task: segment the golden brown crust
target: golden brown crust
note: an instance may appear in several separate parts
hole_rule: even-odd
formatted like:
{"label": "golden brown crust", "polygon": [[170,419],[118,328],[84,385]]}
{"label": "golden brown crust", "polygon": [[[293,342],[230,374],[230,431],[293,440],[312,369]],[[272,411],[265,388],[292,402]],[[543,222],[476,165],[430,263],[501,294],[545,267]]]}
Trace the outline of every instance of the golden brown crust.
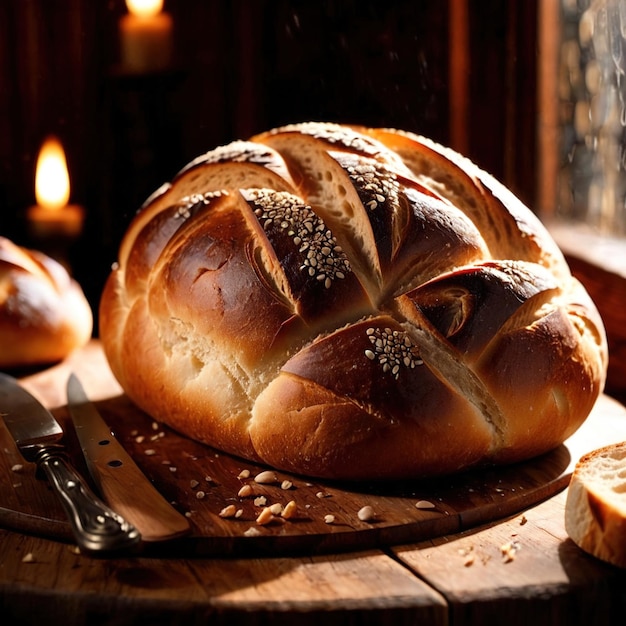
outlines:
{"label": "golden brown crust", "polygon": [[9,369],[51,363],[61,360],[74,350],[85,344],[91,337],[93,320],[90,307],[80,287],[68,274],[64,267],[43,253],[19,247],[6,238],[0,236],[0,368]]}
{"label": "golden brown crust", "polygon": [[603,325],[585,290],[572,277],[560,251],[532,212],[497,182],[461,156],[426,139],[398,131],[309,123],[277,129],[202,155],[144,205],[129,228],[121,245],[119,264],[110,277],[101,300],[101,338],[112,369],[130,398],[149,414],[188,435],[229,452],[302,474],[349,479],[414,477],[450,473],[482,463],[518,461],[552,449],[573,433],[587,416],[604,384],[607,355]]}

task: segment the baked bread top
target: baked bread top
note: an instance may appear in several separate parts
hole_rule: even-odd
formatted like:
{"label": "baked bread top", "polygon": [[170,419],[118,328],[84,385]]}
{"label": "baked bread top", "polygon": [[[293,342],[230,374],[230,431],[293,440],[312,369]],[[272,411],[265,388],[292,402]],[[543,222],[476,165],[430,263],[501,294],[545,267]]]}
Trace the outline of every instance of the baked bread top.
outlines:
{"label": "baked bread top", "polygon": [[9,369],[53,363],[65,358],[69,353],[87,343],[91,337],[93,324],[92,312],[81,288],[62,265],[42,252],[21,247],[4,237],[0,237],[0,368]]}
{"label": "baked bread top", "polygon": [[512,193],[465,158],[425,138],[397,130],[305,123],[280,128],[215,149],[197,158],[147,200],[127,230],[100,304],[100,334],[111,368],[130,398],[154,418],[214,447],[285,470],[318,477],[356,479],[422,477],[459,471],[478,464],[514,462],[545,452],[568,438],[587,416],[604,385],[607,359],[604,329],[596,309],[541,222]]}

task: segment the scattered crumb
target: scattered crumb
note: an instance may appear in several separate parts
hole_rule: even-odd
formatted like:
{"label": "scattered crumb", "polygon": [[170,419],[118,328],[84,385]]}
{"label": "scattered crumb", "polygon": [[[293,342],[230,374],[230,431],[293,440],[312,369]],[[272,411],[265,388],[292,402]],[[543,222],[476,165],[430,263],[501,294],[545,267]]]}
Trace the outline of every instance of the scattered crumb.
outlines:
{"label": "scattered crumb", "polygon": [[22,561],[24,563],[33,563],[35,560],[34,555],[30,552],[23,556]]}
{"label": "scattered crumb", "polygon": [[516,553],[518,552],[521,546],[518,541],[512,541],[504,544],[500,546],[500,550],[502,554],[502,559],[504,563],[508,563],[512,562],[515,558]]}
{"label": "scattered crumb", "polygon": [[325,523],[328,524],[333,524],[335,520],[335,516],[331,514],[327,514],[329,515],[325,515],[324,520]]}
{"label": "scattered crumb", "polygon": [[173,466],[171,466],[167,469],[169,469],[171,473],[173,473],[177,472],[177,467]]}
{"label": "scattered crumb", "polygon": [[520,521],[520,525],[525,525],[527,522],[528,521],[524,514],[522,516]]}
{"label": "scattered crumb", "polygon": [[16,473],[20,473],[22,472],[24,467],[23,464],[16,464],[12,466],[11,470]]}
{"label": "scattered crumb", "polygon": [[156,454],[156,450],[152,449],[146,449],[144,453],[147,456],[151,456]]}
{"label": "scattered crumb", "polygon": [[475,555],[473,545],[468,548],[462,548],[458,550],[459,555],[464,558],[463,563],[464,567],[469,567],[473,565],[475,561]]}
{"label": "scattered crumb", "polygon": [[267,498],[264,496],[259,496],[254,499],[254,505],[257,506],[265,506],[267,503]]}
{"label": "scattered crumb", "polygon": [[203,491],[200,490],[196,492],[196,498],[200,500],[205,498],[206,494],[204,491]]}
{"label": "scattered crumb", "polygon": [[244,536],[249,537],[255,537],[261,535],[261,532],[255,527],[250,527],[244,532]]}
{"label": "scattered crumb", "polygon": [[199,481],[193,479],[190,481],[190,485],[191,489],[194,489],[199,486]]}
{"label": "scattered crumb", "polygon": [[320,499],[330,497],[330,494],[327,493],[323,491],[319,491],[316,493],[316,497]]}

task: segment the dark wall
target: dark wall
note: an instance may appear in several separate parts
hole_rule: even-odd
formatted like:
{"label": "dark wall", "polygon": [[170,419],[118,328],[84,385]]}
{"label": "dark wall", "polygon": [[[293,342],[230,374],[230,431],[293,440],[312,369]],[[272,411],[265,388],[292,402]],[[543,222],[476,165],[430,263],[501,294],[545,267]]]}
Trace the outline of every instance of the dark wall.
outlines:
{"label": "dark wall", "polygon": [[466,154],[513,188],[531,206],[534,198],[536,1],[514,0],[191,0],[164,2],[175,24],[175,61],[170,71],[154,75],[129,76],[120,71],[118,60],[118,20],[125,11],[124,0],[0,0],[0,232],[26,245],[25,210],[34,201],[33,180],[36,157],[43,137],[55,132],[65,145],[72,182],[72,200],[86,207],[87,218],[82,238],[72,247],[73,270],[95,304],[128,221],[146,197],[196,155],[217,145],[285,123],[313,119],[397,127],[422,133],[455,147],[450,132],[450,23],[462,5],[467,9],[468,59]]}

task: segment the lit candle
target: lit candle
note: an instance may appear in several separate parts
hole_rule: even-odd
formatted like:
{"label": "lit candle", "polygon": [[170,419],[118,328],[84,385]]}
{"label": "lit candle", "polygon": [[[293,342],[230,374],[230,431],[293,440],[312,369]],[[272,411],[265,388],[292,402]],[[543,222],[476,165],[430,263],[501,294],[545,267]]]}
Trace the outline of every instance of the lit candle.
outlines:
{"label": "lit candle", "polygon": [[123,16],[120,21],[121,60],[124,70],[136,73],[147,73],[167,69],[171,63],[172,41],[172,19],[170,15],[162,11],[163,5],[163,0],[125,0],[129,13]]}
{"label": "lit candle", "polygon": [[37,204],[29,208],[27,214],[31,234],[38,239],[69,238],[75,238],[81,233],[84,215],[82,207],[75,205],[69,204],[70,192],[70,180],[64,150],[58,139],[52,136],[44,141],[38,157],[35,176],[35,195]]}

